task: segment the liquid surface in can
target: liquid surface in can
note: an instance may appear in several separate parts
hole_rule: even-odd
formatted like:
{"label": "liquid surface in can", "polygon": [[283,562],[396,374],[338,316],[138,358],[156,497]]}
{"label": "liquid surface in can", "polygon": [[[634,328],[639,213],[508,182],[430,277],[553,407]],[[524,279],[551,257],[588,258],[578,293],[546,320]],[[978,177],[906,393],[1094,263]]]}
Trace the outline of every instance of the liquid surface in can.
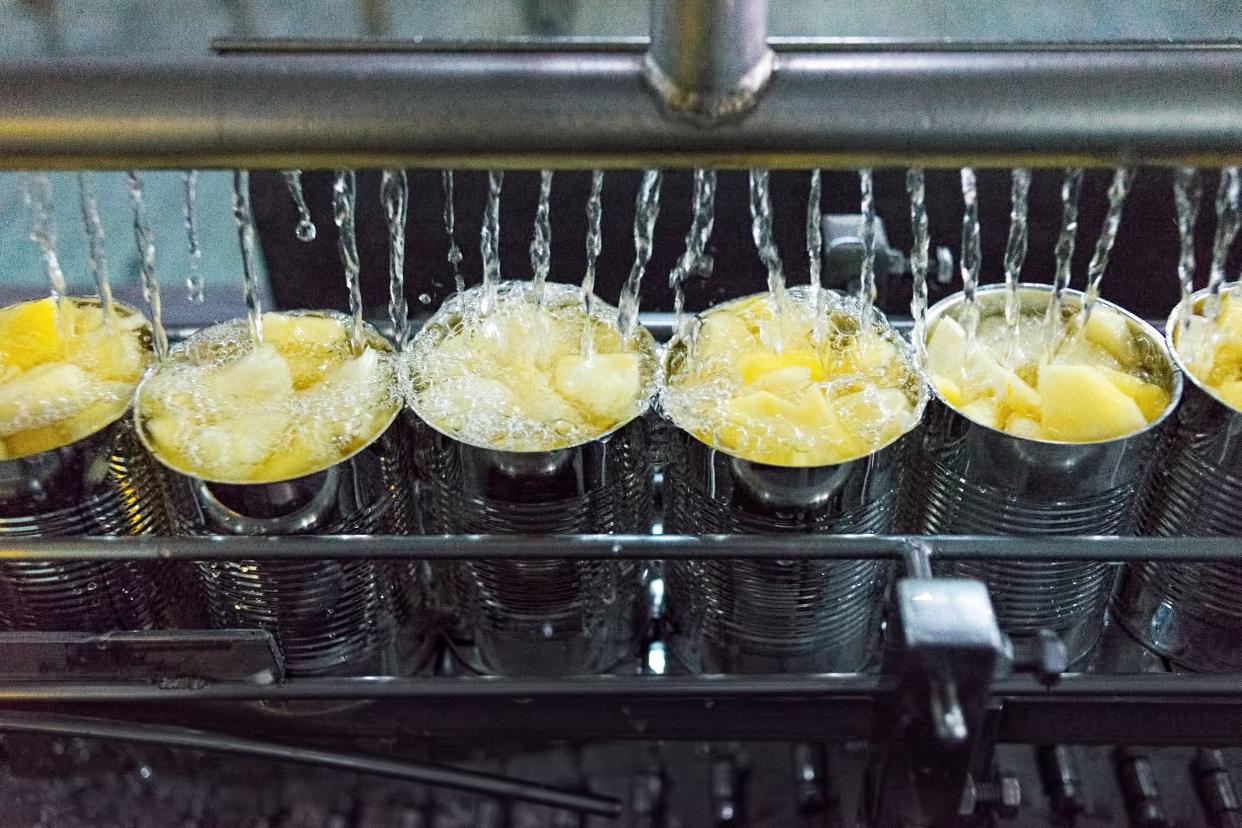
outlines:
{"label": "liquid surface in can", "polygon": [[1097,303],[1084,327],[1079,325],[1077,309],[1066,308],[1058,340],[1050,344],[1046,336],[1045,311],[1049,294],[1026,293],[1015,333],[1011,333],[998,303],[985,309],[972,342],[951,310],[934,322],[927,343],[927,371],[941,398],[971,420],[1022,438],[1069,443],[1107,441],[1139,431],[1162,415],[1171,401],[1170,377],[1159,345],[1122,313]]}
{"label": "liquid surface in can", "polygon": [[1242,290],[1234,288],[1220,295],[1217,309],[1214,314],[1207,308],[1211,298],[1205,298],[1196,303],[1194,312],[1185,322],[1185,328],[1178,324],[1174,333],[1174,344],[1188,371],[1215,396],[1234,409],[1242,410]]}
{"label": "liquid surface in can", "polygon": [[826,309],[817,326],[814,293],[801,287],[787,291],[779,307],[770,292],[715,306],[701,316],[686,338],[670,346],[662,405],[671,420],[704,443],[749,461],[780,466],[805,467],[834,465],[864,456],[896,440],[917,423],[925,391],[910,348],[895,331],[879,321],[867,329],[860,328],[856,299],[833,293],[826,295]]}
{"label": "liquid surface in can", "polygon": [[151,334],[146,320],[134,310],[116,304],[112,319],[106,319],[98,300],[83,298],[65,298],[59,301],[49,297],[0,308],[0,460],[27,456],[68,445],[116,421],[128,408],[134,391],[151,356]]}
{"label": "liquid surface in can", "polygon": [[[540,298],[528,283],[506,281],[500,285],[495,306],[484,313],[479,287],[455,295],[421,330],[407,353],[406,392],[411,407],[424,421],[449,437],[480,447],[517,452],[550,451],[574,446],[602,437],[645,411],[653,391],[656,369],[653,340],[642,328],[627,340],[620,334],[616,310],[594,298],[588,318],[581,290],[575,286],[547,283]],[[588,323],[592,329],[589,337],[583,334]]]}
{"label": "liquid surface in can", "polygon": [[274,482],[307,475],[335,465],[375,439],[400,409],[395,357],[388,343],[372,330],[360,351],[350,346],[348,317],[330,312],[264,313],[262,344],[253,344],[245,322],[239,319],[204,330],[172,349],[168,359],[139,387],[136,411],[141,434],[158,459],[184,474],[224,483]]}

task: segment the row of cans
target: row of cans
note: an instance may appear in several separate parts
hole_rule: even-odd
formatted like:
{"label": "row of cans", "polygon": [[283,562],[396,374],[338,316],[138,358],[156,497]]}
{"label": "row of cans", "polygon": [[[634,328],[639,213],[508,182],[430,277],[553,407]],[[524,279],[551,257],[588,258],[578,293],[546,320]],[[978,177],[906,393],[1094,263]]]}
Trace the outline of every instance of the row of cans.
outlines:
{"label": "row of cans", "polygon": [[[1155,329],[1130,317],[1167,359],[1173,394],[1168,413],[1136,434],[1086,445],[1026,440],[974,423],[933,395],[919,427],[874,453],[834,466],[794,469],[751,462],[708,446],[649,412],[596,440],[548,452],[501,452],[454,440],[405,411],[369,446],[322,472],[279,483],[218,484],[162,468],[140,445],[127,418],[75,444],[0,464],[0,535],[173,534],[646,533],[656,521],[675,533],[965,533],[1023,535],[1242,534],[1235,504],[1242,493],[1241,416],[1198,385]],[[854,671],[871,663],[879,637],[891,566],[882,561],[706,560],[653,563],[604,560],[488,560],[393,564],[353,559],[328,561],[245,561],[155,566],[131,562],[0,563],[0,625],[10,629],[89,630],[201,625],[270,630],[292,675],[394,673],[422,668],[440,636],[465,665],[482,673],[560,675],[634,669],[640,648],[652,633],[648,584],[657,573],[664,581],[662,630],[677,668],[692,672]],[[988,584],[1002,627],[1016,639],[1049,628],[1062,636],[1075,659],[1091,651],[1111,606],[1121,623],[1149,647],[1188,669],[1242,669],[1242,564],[1144,563],[1123,573],[1107,562],[1023,562],[1019,540],[1012,559],[944,564],[936,574],[978,577]],[[929,325],[958,300],[952,298],[930,310]],[[664,480],[657,509],[655,479]]]}

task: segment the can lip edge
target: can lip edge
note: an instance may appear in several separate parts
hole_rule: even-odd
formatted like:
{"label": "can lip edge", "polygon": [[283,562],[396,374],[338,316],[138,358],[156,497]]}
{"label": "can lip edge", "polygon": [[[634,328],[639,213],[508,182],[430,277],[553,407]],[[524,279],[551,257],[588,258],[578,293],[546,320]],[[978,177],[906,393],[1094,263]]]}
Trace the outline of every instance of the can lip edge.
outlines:
{"label": "can lip edge", "polygon": [[[1156,344],[1163,347],[1163,353],[1169,362],[1171,378],[1170,400],[1158,416],[1147,423],[1144,427],[1126,434],[1102,440],[1069,442],[1019,436],[984,424],[970,418],[944,399],[928,375],[931,395],[947,409],[970,425],[1007,438],[1051,447],[1071,449],[1082,446],[1100,446],[1136,438],[1161,427],[1177,408],[1182,398],[1184,390],[1183,376],[1185,372],[1180,361],[1167,341],[1167,336],[1146,321],[1127,309],[1113,302],[1100,298],[1097,302],[1120,313],[1133,323]],[[928,310],[924,337],[932,322],[942,317],[949,308],[960,303],[963,295],[961,290],[939,300]],[[1042,283],[1019,282],[1018,289],[1041,293],[1051,293],[1054,286]],[[993,283],[978,287],[978,293],[994,293],[1006,289],[1004,283]],[[1084,292],[1067,287],[1063,292],[1081,300]]]}
{"label": "can lip edge", "polygon": [[[908,366],[921,381],[919,399],[914,408],[914,416],[911,426],[884,443],[871,449],[867,452],[834,464],[820,465],[785,465],[761,462],[739,455],[725,448],[702,440],[685,428],[659,404],[653,406],[661,418],[692,439],[712,450],[717,451],[731,458],[760,467],[777,470],[813,470],[838,468],[870,458],[891,447],[919,429],[923,421],[933,390],[926,373],[916,359]],[[911,350],[906,356],[912,356],[912,344],[890,323],[883,312],[874,307],[873,318],[884,331],[893,334],[902,350]],[[701,318],[722,308],[761,296],[770,295],[769,291],[764,290],[734,298],[714,305],[696,314],[695,319]],[[667,363],[673,342],[671,341],[660,356],[662,378],[667,379]],[[787,287],[787,292],[810,292],[812,285],[795,285]],[[660,383],[656,400],[662,402],[667,385],[666,381]],[[851,296],[833,289],[823,289],[844,297]]]}
{"label": "can lip edge", "polygon": [[[1227,413],[1234,416],[1242,416],[1242,409],[1238,409],[1226,402],[1192,372],[1186,366],[1173,340],[1176,323],[1185,303],[1180,300],[1170,313],[1165,325],[1164,340],[1174,362],[1181,373],[1200,391],[1207,395]],[[1209,294],[1209,288],[1205,287],[1191,294],[1190,299],[1192,307]],[[1225,285],[1226,291],[1236,287],[1235,285]]]}
{"label": "can lip edge", "polygon": [[[41,457],[70,448],[96,437],[110,427],[130,416],[134,408],[138,387],[142,384],[147,368],[155,362],[151,358],[144,369],[144,376],[135,383],[131,389],[128,403],[118,416],[109,420],[90,432],[80,436],[75,440],[37,452],[0,459],[0,468],[9,463],[29,463]],[[142,319],[148,332],[152,331],[152,323],[140,310],[126,303],[113,299],[113,308],[121,308]],[[66,295],[64,299],[102,306],[102,300],[96,295]],[[0,310],[34,302],[42,301],[50,297],[41,297],[16,301],[4,306]],[[154,350],[148,348],[148,357],[154,357]]]}
{"label": "can lip edge", "polygon": [[[211,484],[234,486],[262,486],[282,484],[314,476],[347,462],[372,446],[390,430],[404,408],[402,404],[396,404],[391,414],[376,431],[373,437],[345,456],[339,457],[330,463],[296,476],[264,481],[235,481],[211,478],[181,469],[166,461],[151,444],[139,420],[138,402],[144,385],[157,371],[158,363],[152,362],[146,373],[135,388],[128,412],[138,439],[145,450],[159,466],[184,478]],[[323,316],[345,324],[349,321],[348,315],[332,309],[292,309],[268,312],[296,316],[306,315]],[[197,337],[213,329],[242,322],[244,318],[239,317],[203,327],[175,345],[174,349],[184,348]],[[383,342],[394,356],[399,352],[371,323],[363,322],[369,338]]]}

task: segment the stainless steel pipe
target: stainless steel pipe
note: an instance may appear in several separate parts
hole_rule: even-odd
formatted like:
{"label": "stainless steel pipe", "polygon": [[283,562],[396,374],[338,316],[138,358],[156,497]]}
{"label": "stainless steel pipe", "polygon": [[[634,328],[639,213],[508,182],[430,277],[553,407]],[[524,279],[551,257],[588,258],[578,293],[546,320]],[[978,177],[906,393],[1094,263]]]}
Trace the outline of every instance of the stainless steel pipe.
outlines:
{"label": "stainless steel pipe", "polygon": [[1178,47],[910,48],[797,49],[780,52],[770,85],[749,115],[708,129],[665,117],[661,103],[643,81],[644,54],[628,46],[617,50],[512,51],[238,55],[174,62],[101,60],[0,62],[0,165],[17,168],[247,167],[300,168],[355,166],[557,167],[561,168],[681,166],[843,167],[918,164],[929,166],[989,165],[1242,164],[1242,48],[1235,44]]}

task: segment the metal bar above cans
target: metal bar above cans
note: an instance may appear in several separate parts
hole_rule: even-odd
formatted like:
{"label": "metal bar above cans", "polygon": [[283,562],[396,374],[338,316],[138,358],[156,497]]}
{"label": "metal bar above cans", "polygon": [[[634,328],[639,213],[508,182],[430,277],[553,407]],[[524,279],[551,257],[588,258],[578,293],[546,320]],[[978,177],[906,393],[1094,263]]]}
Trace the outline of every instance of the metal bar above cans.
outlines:
{"label": "metal bar above cans", "polygon": [[361,535],[56,537],[15,539],[0,538],[0,561],[148,560],[212,561],[217,560],[387,559],[392,560],[579,559],[781,559],[901,559],[914,549],[926,550],[933,560],[1007,559],[1041,561],[1242,561],[1242,550],[1234,538],[1222,536],[1188,537],[1080,536],[818,535],[787,535],[778,540],[756,535],[462,535]]}
{"label": "metal bar above cans", "polygon": [[1140,164],[1217,166],[1242,162],[1242,48],[1237,44],[1006,47],[850,46],[815,48],[792,42],[777,50],[774,73],[750,111],[709,127],[671,116],[644,78],[645,56],[625,40],[620,48],[497,48],[313,54],[255,53],[170,61],[98,59],[0,61],[0,165],[11,168],[122,169],[139,167],[294,168],[414,165],[471,168],[825,167],[1002,165],[1042,166]]}

